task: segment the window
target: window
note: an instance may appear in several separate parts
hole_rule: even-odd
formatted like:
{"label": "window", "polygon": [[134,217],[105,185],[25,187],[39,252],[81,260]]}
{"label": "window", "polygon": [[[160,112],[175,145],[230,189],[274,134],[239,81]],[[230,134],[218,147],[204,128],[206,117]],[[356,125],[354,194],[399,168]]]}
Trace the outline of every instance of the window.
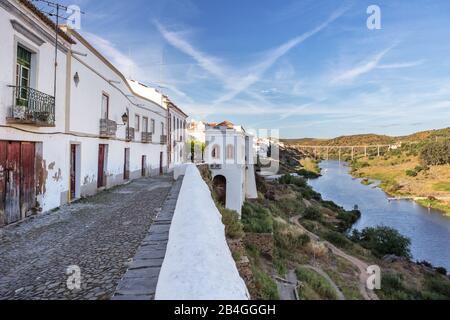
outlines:
{"label": "window", "polygon": [[103,93],[102,96],[102,101],[101,118],[104,119],[109,119],[109,96],[105,93]]}
{"label": "window", "polygon": [[230,144],[228,145],[227,146],[227,159],[229,160],[234,159],[234,146]]}
{"label": "window", "polygon": [[165,129],[164,122],[161,122],[161,134],[164,135],[165,135]]}
{"label": "window", "polygon": [[152,134],[155,134],[155,120],[153,119],[151,119],[151,125],[150,129]]}
{"label": "window", "polygon": [[25,105],[28,98],[28,92],[27,88],[30,87],[30,79],[31,61],[32,53],[19,45],[17,48],[17,52],[16,75],[16,86],[21,87],[18,91],[18,101],[20,101],[22,105]]}
{"label": "window", "polygon": [[220,159],[220,147],[218,145],[214,145],[216,146],[213,146],[211,155],[213,159]]}
{"label": "window", "polygon": [[135,115],[135,131],[138,132],[140,131],[140,117],[139,115]]}
{"label": "window", "polygon": [[143,117],[143,132],[148,133],[148,119],[147,117]]}

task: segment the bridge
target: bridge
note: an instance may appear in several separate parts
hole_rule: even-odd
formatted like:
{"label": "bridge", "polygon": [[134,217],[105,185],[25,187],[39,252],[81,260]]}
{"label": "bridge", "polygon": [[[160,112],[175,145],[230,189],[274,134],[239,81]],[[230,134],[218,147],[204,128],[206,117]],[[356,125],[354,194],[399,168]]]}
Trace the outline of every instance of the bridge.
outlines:
{"label": "bridge", "polygon": [[369,145],[347,146],[335,146],[327,145],[323,146],[303,145],[296,145],[295,148],[307,150],[312,149],[315,156],[319,155],[324,152],[326,155],[326,159],[329,160],[330,151],[334,150],[338,150],[339,156],[339,160],[341,162],[342,152],[346,150],[351,150],[351,157],[353,161],[355,156],[358,151],[363,151],[366,158],[369,151],[375,149],[379,158],[383,149],[391,150],[398,147],[398,145]]}

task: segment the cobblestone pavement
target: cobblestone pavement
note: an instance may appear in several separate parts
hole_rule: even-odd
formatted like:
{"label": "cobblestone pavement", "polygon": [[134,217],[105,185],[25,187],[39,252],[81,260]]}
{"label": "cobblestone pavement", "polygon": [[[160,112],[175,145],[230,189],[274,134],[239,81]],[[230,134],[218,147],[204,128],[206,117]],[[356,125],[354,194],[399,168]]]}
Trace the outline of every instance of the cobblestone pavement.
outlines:
{"label": "cobblestone pavement", "polygon": [[[84,299],[101,300],[110,299],[141,243],[147,234],[155,216],[160,210],[173,183],[167,176],[137,180],[127,185],[109,190],[74,204],[65,206],[54,212],[42,215],[19,224],[0,229],[0,299],[26,299],[41,300]],[[67,268],[74,265],[79,266],[81,270],[81,289],[72,291],[67,288]]]}

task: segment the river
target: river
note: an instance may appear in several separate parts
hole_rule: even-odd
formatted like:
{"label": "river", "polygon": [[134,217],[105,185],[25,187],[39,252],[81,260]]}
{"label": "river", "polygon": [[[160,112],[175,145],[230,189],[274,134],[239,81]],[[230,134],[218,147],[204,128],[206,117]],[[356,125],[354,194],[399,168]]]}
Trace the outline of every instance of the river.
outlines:
{"label": "river", "polygon": [[412,240],[411,249],[414,260],[420,261],[425,260],[430,262],[435,266],[445,267],[450,273],[450,219],[438,211],[425,208],[412,201],[405,200],[388,202],[388,196],[380,189],[372,186],[366,186],[361,183],[361,179],[354,179],[350,174],[347,164],[336,161],[322,161],[321,166],[323,176],[317,179],[308,182],[317,192],[321,193],[324,199],[332,201],[348,210],[352,210],[357,204],[363,215],[354,227],[359,230],[369,227],[384,225],[397,229],[402,234]]}

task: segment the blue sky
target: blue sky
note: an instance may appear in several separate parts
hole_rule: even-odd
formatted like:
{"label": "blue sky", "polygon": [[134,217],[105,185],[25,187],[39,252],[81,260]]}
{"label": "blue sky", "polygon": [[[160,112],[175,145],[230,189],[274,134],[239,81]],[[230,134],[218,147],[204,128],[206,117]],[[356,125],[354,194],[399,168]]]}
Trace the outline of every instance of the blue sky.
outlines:
{"label": "blue sky", "polygon": [[[197,120],[218,121],[226,119],[253,129],[279,129],[282,137],[332,137],[346,134],[373,133],[400,135],[422,130],[450,126],[450,0],[370,1],[305,0],[301,1],[236,0],[134,0],[122,1],[100,0],[72,0],[63,2],[78,4],[86,13],[82,18],[82,33],[127,76],[151,85],[159,85],[182,108]],[[382,15],[382,30],[370,30],[366,27],[367,7],[373,4],[379,5]]]}

